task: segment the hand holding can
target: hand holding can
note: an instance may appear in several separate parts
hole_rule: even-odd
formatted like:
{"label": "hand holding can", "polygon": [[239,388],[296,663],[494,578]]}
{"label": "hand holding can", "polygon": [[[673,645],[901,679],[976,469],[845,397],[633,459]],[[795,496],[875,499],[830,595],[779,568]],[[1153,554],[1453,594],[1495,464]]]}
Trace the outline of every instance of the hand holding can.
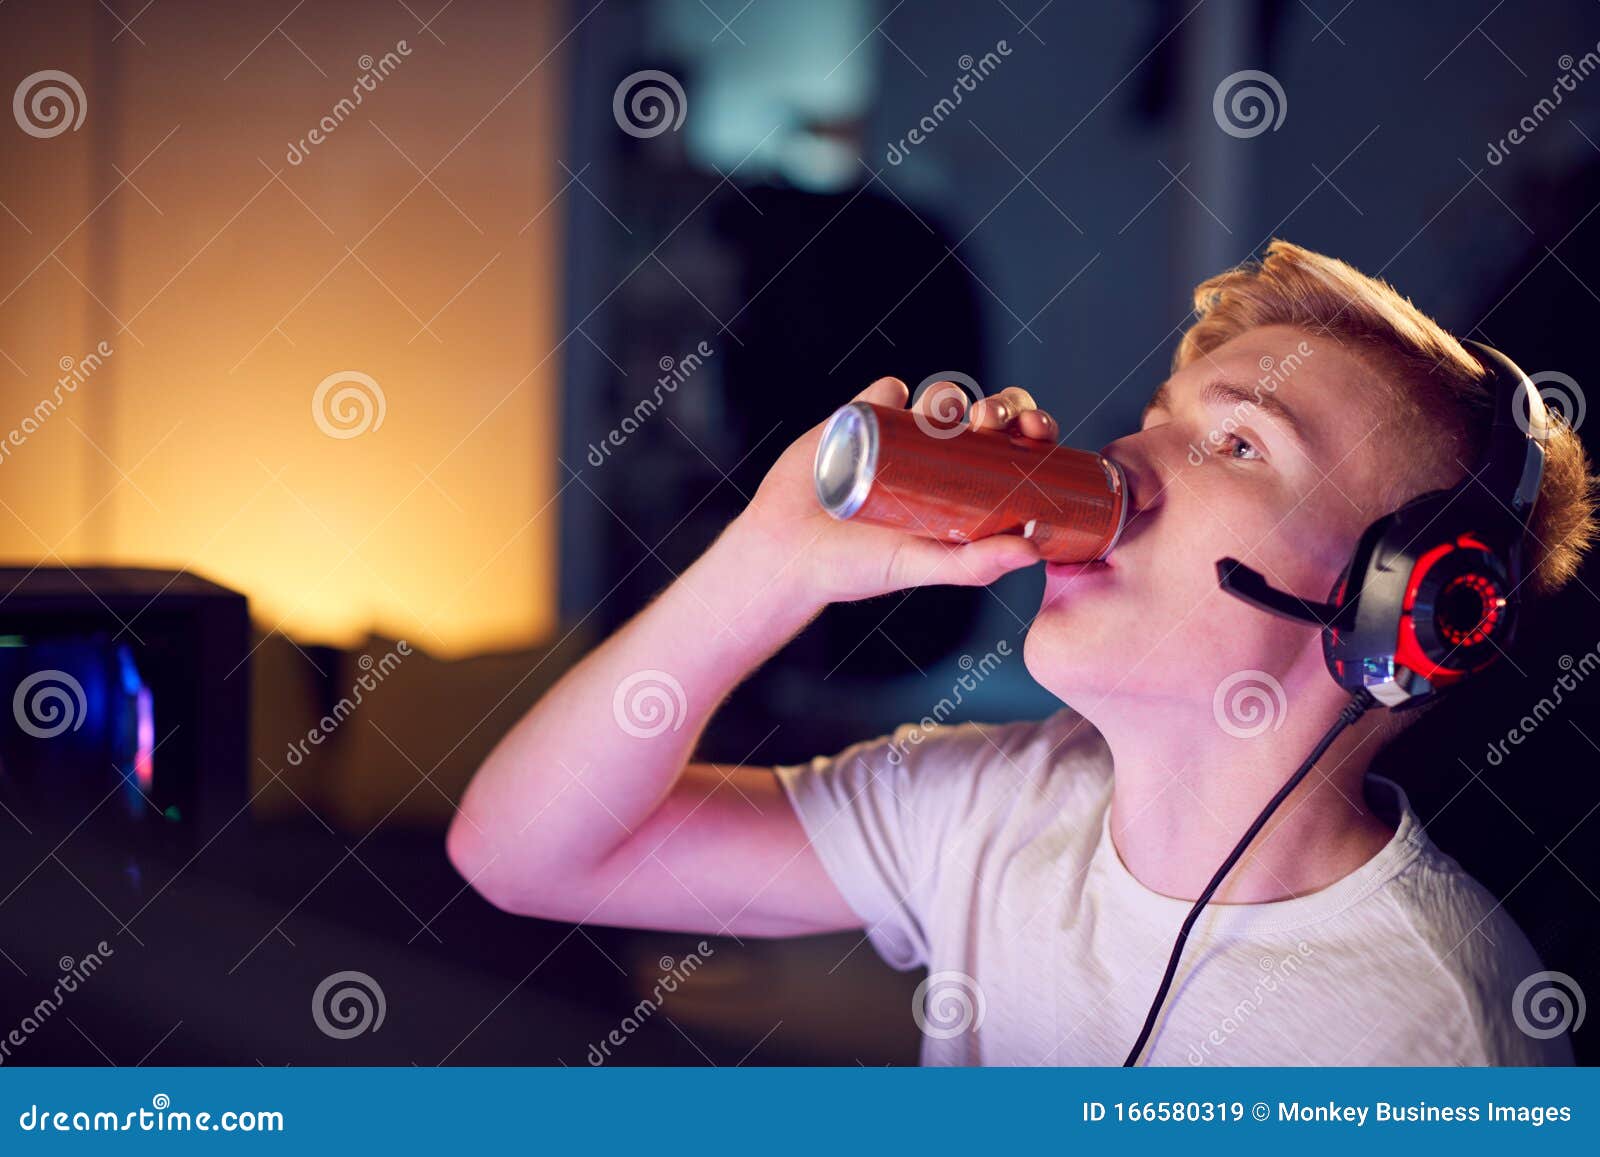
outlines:
{"label": "hand holding can", "polygon": [[[824,418],[791,443],[769,469],[747,507],[729,528],[730,550],[763,593],[778,589],[791,604],[814,612],[829,603],[851,601],[927,585],[987,585],[1006,574],[1042,561],[1039,546],[1019,534],[997,534],[967,544],[947,537],[938,539],[857,518],[841,520],[828,514],[818,500],[815,473],[819,444],[828,421]],[[988,396],[969,409],[961,388],[930,377],[933,386],[920,389],[912,408],[936,421],[948,401],[951,419],[966,414],[965,438],[984,428],[1000,429],[1045,451],[1055,446],[1058,426],[1024,389],[1013,387]],[[853,401],[904,412],[912,393],[902,380],[885,376],[860,391]]]}
{"label": "hand holding can", "polygon": [[927,538],[960,544],[1007,533],[1031,540],[1047,562],[1078,563],[1103,559],[1114,549],[1126,519],[1127,488],[1119,465],[1099,454],[1018,436],[1004,429],[982,429],[937,419],[929,414],[856,400],[838,411],[825,423],[814,463],[815,490],[823,509],[836,518],[895,528]]}

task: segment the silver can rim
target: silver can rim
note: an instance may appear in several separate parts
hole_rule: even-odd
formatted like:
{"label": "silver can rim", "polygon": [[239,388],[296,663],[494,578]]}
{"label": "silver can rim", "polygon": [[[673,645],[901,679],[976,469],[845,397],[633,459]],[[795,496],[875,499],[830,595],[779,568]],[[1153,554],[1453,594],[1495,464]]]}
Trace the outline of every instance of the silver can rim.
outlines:
{"label": "silver can rim", "polygon": [[[861,402],[853,402],[842,407],[829,417],[821,433],[813,464],[814,489],[824,510],[835,519],[845,520],[857,513],[866,501],[876,474],[880,439],[877,418],[872,406]],[[852,455],[859,464],[841,500],[831,503],[824,489],[822,467],[827,452],[842,440],[846,447],[853,447],[855,439],[864,439],[865,445],[862,453]]]}
{"label": "silver can rim", "polygon": [[1110,539],[1096,561],[1106,560],[1118,544],[1126,524],[1130,497],[1128,493],[1125,473],[1120,465],[1114,460],[1102,455],[1101,462],[1111,480],[1112,490],[1119,498],[1119,508],[1118,521]]}

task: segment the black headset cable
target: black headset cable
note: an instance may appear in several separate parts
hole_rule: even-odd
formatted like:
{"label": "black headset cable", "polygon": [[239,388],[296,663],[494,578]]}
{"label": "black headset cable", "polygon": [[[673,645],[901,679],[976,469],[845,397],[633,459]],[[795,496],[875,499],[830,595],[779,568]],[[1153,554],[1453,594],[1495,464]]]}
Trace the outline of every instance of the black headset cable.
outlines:
{"label": "black headset cable", "polygon": [[1335,721],[1296,771],[1266,805],[1218,869],[1187,915],[1178,933],[1162,979],[1138,1037],[1122,1066],[1135,1067],[1148,1041],[1168,994],[1189,935],[1198,918],[1225,878],[1277,809],[1311,770],[1339,735],[1376,703],[1368,691],[1361,689],[1354,693]]}

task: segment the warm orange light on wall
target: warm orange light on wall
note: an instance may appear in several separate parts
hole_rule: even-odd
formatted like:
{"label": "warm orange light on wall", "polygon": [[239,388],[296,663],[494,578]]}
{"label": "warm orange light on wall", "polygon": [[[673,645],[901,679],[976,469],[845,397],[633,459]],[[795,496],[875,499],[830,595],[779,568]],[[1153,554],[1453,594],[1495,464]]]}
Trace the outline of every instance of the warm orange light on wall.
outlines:
{"label": "warm orange light on wall", "polygon": [[[379,2],[303,7],[274,35],[283,6],[171,1],[141,19],[144,46],[105,43],[117,27],[83,14],[76,29],[38,14],[41,53],[81,78],[89,108],[83,129],[44,140],[8,133],[0,199],[8,206],[0,303],[0,427],[14,427],[54,385],[62,358],[80,359],[104,340],[112,351],[0,465],[0,550],[7,559],[185,566],[249,593],[259,623],[305,641],[347,643],[375,629],[443,654],[530,643],[554,628],[559,189],[556,142],[561,96],[558,53],[534,67],[565,31],[556,5],[480,4],[423,31],[403,6]],[[318,383],[347,370],[364,375],[382,392],[383,419],[355,437],[331,437],[312,411]]]}

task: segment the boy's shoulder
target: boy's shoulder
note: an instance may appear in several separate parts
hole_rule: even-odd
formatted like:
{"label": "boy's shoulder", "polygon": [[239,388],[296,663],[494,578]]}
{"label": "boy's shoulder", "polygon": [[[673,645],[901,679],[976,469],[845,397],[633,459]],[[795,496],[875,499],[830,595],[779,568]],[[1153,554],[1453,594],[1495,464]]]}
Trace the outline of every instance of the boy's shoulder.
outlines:
{"label": "boy's shoulder", "polygon": [[1481,1062],[1495,1065],[1572,1064],[1570,1044],[1564,1033],[1546,1033],[1539,1002],[1575,983],[1562,973],[1546,971],[1535,949],[1504,905],[1418,828],[1413,833],[1418,852],[1383,890],[1400,911],[1430,972],[1448,978],[1477,1032],[1484,1054]]}
{"label": "boy's shoulder", "polygon": [[1111,753],[1099,731],[1073,708],[1065,706],[1041,719],[1004,722],[971,722],[929,725],[931,720],[902,724],[890,738],[890,748],[908,762],[947,764],[966,768],[995,765],[1020,775],[1043,775],[1069,771],[1111,774]]}
{"label": "boy's shoulder", "polygon": [[926,728],[917,722],[901,725],[889,739],[887,758],[901,778],[906,799],[924,801],[928,806],[919,819],[937,815],[964,828],[971,837],[992,836],[996,829],[1024,820],[1021,830],[1032,833],[1047,819],[1064,813],[1089,817],[1110,796],[1113,762],[1102,734],[1071,707],[1064,707],[1044,718],[998,723],[977,721]]}

